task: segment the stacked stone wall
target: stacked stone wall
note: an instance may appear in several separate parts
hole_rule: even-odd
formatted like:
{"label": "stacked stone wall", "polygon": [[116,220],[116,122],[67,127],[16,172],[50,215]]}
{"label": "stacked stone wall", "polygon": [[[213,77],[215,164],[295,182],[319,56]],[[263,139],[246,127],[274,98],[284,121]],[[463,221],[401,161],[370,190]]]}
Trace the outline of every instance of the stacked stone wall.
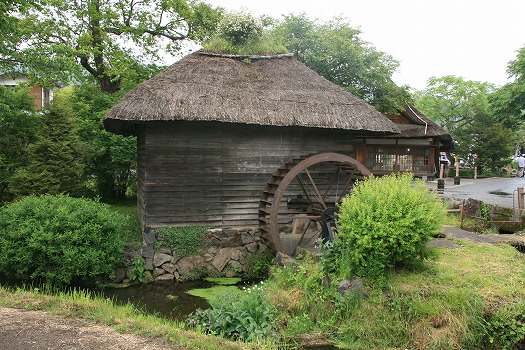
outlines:
{"label": "stacked stone wall", "polygon": [[247,227],[245,228],[233,228],[211,229],[206,233],[206,242],[196,255],[181,257],[174,250],[160,246],[158,236],[154,231],[146,232],[144,236],[144,244],[140,253],[127,255],[129,266],[123,271],[117,271],[117,282],[128,282],[131,275],[131,264],[135,257],[140,254],[144,259],[146,267],[146,280],[169,281],[179,281],[198,278],[205,276],[222,276],[229,277],[242,276],[246,271],[247,258],[250,253],[267,252],[271,250],[269,243],[261,237],[260,229],[256,227]]}

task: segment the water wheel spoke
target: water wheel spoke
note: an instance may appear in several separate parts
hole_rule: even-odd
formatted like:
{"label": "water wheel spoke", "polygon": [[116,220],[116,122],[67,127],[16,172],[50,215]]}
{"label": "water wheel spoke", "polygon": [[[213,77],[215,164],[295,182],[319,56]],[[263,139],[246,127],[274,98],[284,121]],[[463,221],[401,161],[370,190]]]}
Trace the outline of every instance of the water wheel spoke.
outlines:
{"label": "water wheel spoke", "polygon": [[326,198],[332,195],[336,189],[331,191],[330,193],[330,191],[332,187],[336,181],[338,182],[339,173],[341,169],[340,167],[336,167],[336,171],[335,171],[333,176],[322,197],[325,202],[326,200]]}
{"label": "water wheel spoke", "polygon": [[308,168],[305,168],[305,171],[308,177],[309,178],[313,188],[316,196],[319,200],[319,203],[326,209],[327,207],[324,201],[316,184],[311,174],[308,170]]}
{"label": "water wheel spoke", "polygon": [[307,244],[311,244],[313,242],[311,242],[313,238],[319,238],[320,234],[321,236],[322,229],[318,229],[316,233],[317,234],[312,235],[308,241],[307,240]]}
{"label": "water wheel spoke", "polygon": [[297,180],[306,198],[310,204],[311,205],[315,204],[311,198],[311,197],[306,188],[307,186],[307,185],[301,177],[300,174],[298,177],[297,175]]}
{"label": "water wheel spoke", "polygon": [[302,232],[301,236],[297,245],[300,246],[301,243],[312,222],[312,220],[309,220],[307,225],[303,232]]}

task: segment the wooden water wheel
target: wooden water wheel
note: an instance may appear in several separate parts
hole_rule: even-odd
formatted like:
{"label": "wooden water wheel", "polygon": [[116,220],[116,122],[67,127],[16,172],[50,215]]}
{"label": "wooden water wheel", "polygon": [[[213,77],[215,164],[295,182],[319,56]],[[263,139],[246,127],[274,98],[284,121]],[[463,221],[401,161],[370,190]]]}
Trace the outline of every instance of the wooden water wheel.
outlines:
{"label": "wooden water wheel", "polygon": [[308,247],[313,246],[315,241],[331,239],[332,229],[337,206],[353,187],[355,182],[371,174],[369,170],[353,158],[337,153],[324,153],[308,156],[304,156],[290,160],[274,172],[270,178],[260,200],[259,209],[259,221],[261,229],[269,236],[276,250],[294,256],[298,246]]}

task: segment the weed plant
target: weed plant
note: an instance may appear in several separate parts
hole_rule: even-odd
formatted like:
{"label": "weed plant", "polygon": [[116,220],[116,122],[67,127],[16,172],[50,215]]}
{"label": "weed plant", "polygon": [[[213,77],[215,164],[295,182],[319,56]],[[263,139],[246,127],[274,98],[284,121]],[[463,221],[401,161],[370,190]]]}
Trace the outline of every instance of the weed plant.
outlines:
{"label": "weed plant", "polygon": [[277,335],[274,330],[272,325],[272,321],[276,313],[275,308],[267,302],[267,292],[263,282],[261,284],[245,289],[237,295],[220,298],[212,302],[212,308],[204,310],[199,309],[189,316],[186,322],[192,328],[201,330],[208,334],[217,335],[236,340],[247,341],[256,341],[260,339],[273,339],[277,340]]}
{"label": "weed plant", "polygon": [[251,279],[264,279],[268,278],[269,272],[274,259],[274,254],[270,252],[256,252],[254,253],[249,253],[246,258],[246,278]]}

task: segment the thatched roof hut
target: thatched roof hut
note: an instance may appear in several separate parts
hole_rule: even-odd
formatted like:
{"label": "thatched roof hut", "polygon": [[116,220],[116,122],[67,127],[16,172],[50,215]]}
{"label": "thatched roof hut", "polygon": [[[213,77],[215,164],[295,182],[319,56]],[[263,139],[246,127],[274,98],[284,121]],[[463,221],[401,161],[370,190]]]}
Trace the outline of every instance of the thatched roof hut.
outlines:
{"label": "thatched roof hut", "polygon": [[[108,111],[103,122],[107,130],[125,135],[132,134],[138,136],[138,202],[142,225],[145,232],[156,227],[201,224],[225,227],[257,226],[264,219],[260,202],[271,202],[271,192],[266,189],[271,176],[271,186],[276,186],[283,173],[273,178],[274,171],[289,172],[291,161],[313,154],[340,154],[353,158],[355,137],[362,136],[384,137],[399,132],[395,124],[365,102],[317,74],[291,55],[264,57],[237,56],[231,57],[194,53],[185,57],[156,76],[133,89],[119,102]],[[299,188],[297,193],[290,192],[290,197],[304,194]]]}
{"label": "thatched roof hut", "polygon": [[106,114],[104,124],[107,130],[123,134],[137,134],[136,128],[145,122],[160,121],[207,121],[272,126],[292,126],[349,130],[362,134],[386,135],[399,132],[396,126],[388,120],[370,105],[322,77],[290,55],[283,55],[268,57],[258,57],[242,56],[228,57],[199,53],[195,53],[185,57],[150,80],[143,83],[132,90]]}

